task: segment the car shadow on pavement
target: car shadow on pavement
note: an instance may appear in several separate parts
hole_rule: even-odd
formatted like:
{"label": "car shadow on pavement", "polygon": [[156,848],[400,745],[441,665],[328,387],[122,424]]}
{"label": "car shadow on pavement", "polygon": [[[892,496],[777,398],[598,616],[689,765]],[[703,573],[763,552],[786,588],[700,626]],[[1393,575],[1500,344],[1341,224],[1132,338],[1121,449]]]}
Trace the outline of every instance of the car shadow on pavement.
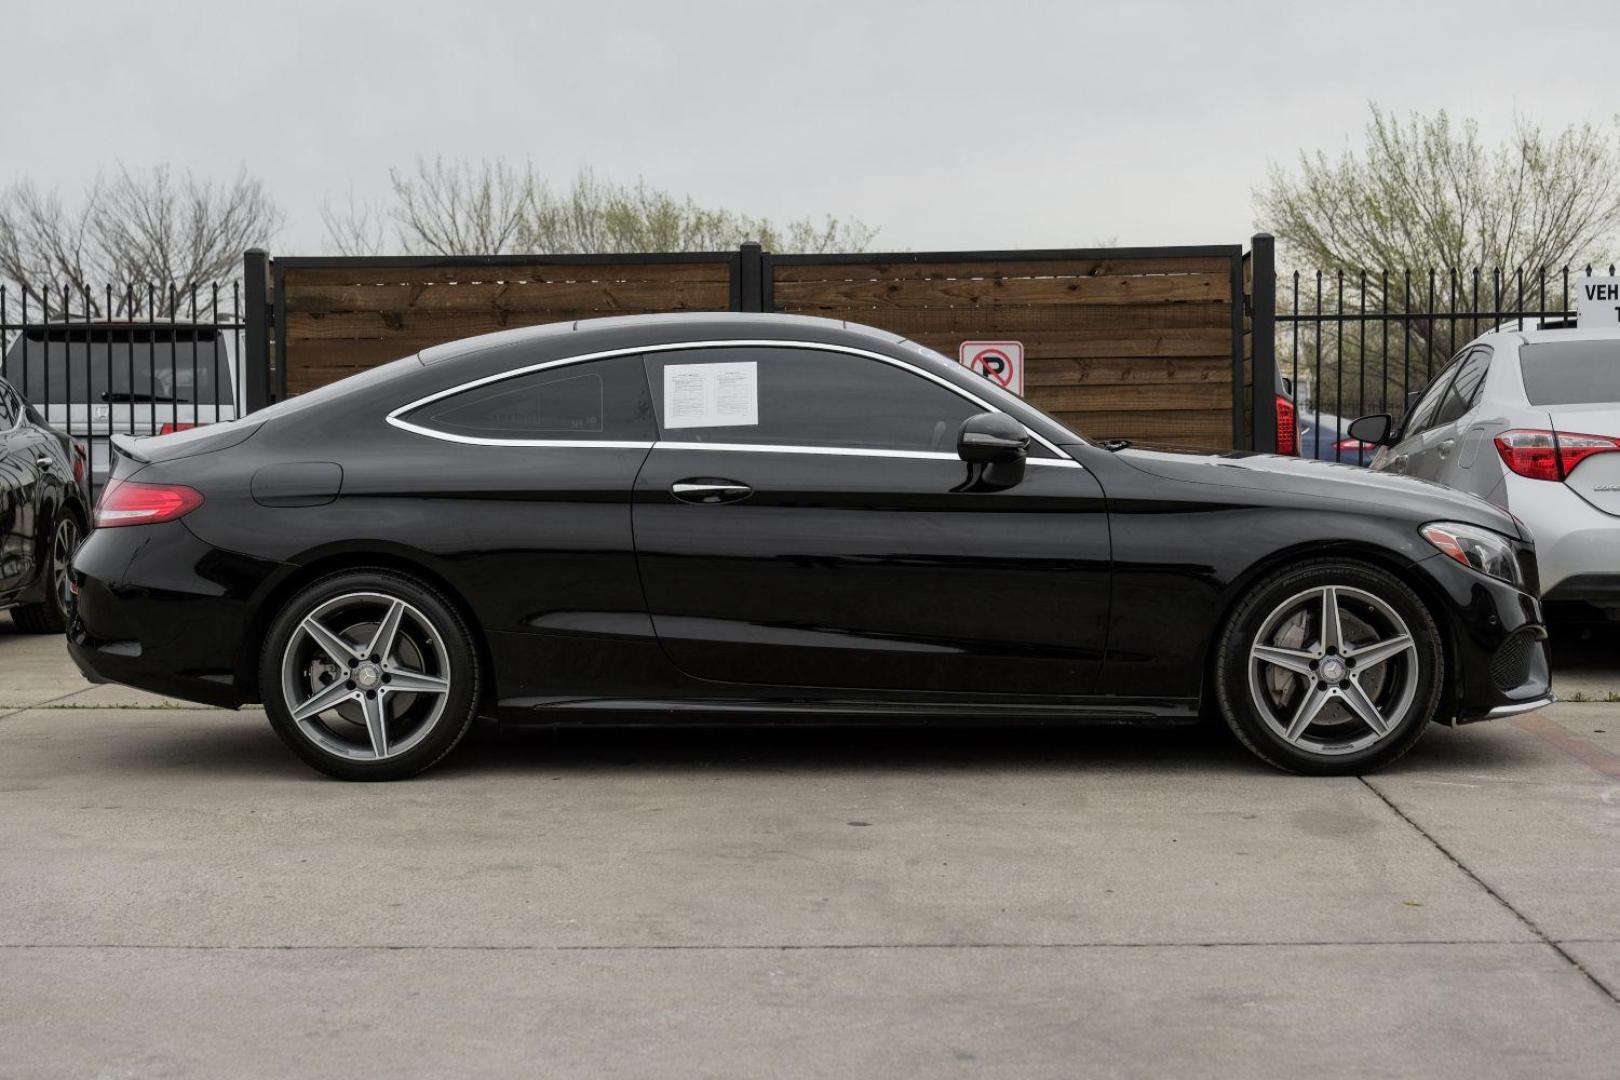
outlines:
{"label": "car shadow on pavement", "polygon": [[[1025,770],[1082,774],[1092,771],[1237,777],[1279,775],[1253,758],[1220,726],[1069,727],[777,726],[673,727],[498,727],[480,723],[458,750],[421,777],[420,782],[455,781],[493,774],[673,771],[700,772],[984,771]],[[155,724],[136,737],[102,743],[103,764],[127,772],[323,780],[282,745],[260,714],[248,713],[183,722],[178,712],[173,726]],[[1473,737],[1476,730],[1432,731],[1392,770],[1438,773],[1510,770],[1533,752],[1522,741]]]}
{"label": "car shadow on pavement", "polygon": [[[1089,771],[1168,773],[1196,771],[1201,775],[1276,775],[1237,744],[1222,726],[1202,724],[1196,726],[1092,727],[751,727],[665,729],[643,728],[534,728],[480,729],[458,753],[434,770],[447,776],[506,770],[734,770],[738,771],[949,770],[965,772],[1016,769],[1083,773]],[[1513,766],[1525,753],[1507,740],[1469,739],[1466,732],[1431,731],[1398,766],[1423,771],[1479,771]]]}

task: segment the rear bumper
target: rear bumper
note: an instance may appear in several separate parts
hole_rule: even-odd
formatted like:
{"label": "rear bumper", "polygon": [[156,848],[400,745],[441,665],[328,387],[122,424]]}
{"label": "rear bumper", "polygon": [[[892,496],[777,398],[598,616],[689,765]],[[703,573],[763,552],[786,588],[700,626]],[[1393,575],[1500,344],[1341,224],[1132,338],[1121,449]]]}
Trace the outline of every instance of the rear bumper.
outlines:
{"label": "rear bumper", "polygon": [[1550,602],[1565,583],[1573,579],[1598,575],[1616,576],[1620,558],[1620,518],[1602,512],[1564,484],[1530,479],[1511,474],[1505,477],[1506,507],[1524,522],[1534,540],[1543,596]]}
{"label": "rear bumper", "polygon": [[254,596],[279,568],[276,564],[219,551],[198,540],[180,521],[166,524],[94,531],[73,560],[78,593],[67,637],[69,652],[82,672],[94,682],[114,681],[174,698],[234,708],[253,698],[253,660],[257,655],[257,643],[249,640]]}
{"label": "rear bumper", "polygon": [[[1544,594],[1543,604],[1550,619],[1563,623],[1620,623],[1620,572],[1580,574],[1567,577]],[[1615,559],[1620,562],[1620,537],[1616,538]]]}

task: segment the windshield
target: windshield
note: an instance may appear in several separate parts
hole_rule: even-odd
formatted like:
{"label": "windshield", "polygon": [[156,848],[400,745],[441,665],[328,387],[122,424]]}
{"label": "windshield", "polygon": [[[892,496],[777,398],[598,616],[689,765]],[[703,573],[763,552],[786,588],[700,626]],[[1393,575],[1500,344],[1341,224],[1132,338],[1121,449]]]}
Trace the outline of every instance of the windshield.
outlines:
{"label": "windshield", "polygon": [[1572,341],[1524,345],[1519,350],[1521,370],[1529,404],[1541,406],[1620,402],[1620,341]]}
{"label": "windshield", "polygon": [[228,356],[221,332],[211,327],[178,326],[118,327],[88,325],[30,328],[12,342],[4,357],[3,375],[33,404],[152,402],[227,404],[234,400]]}

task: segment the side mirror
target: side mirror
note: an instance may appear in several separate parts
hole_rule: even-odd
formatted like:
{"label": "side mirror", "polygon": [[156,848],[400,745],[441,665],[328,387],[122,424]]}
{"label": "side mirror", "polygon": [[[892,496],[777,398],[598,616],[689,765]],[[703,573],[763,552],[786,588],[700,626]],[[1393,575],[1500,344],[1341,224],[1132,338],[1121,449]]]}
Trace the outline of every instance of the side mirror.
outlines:
{"label": "side mirror", "polygon": [[1380,413],[1360,417],[1352,421],[1346,429],[1350,437],[1365,444],[1378,446],[1389,445],[1392,431],[1392,416],[1387,413]]}
{"label": "side mirror", "polygon": [[1022,424],[1008,415],[999,413],[982,413],[971,416],[964,421],[958,435],[958,454],[962,460],[971,464],[993,464],[1020,461],[1026,457],[1030,436]]}

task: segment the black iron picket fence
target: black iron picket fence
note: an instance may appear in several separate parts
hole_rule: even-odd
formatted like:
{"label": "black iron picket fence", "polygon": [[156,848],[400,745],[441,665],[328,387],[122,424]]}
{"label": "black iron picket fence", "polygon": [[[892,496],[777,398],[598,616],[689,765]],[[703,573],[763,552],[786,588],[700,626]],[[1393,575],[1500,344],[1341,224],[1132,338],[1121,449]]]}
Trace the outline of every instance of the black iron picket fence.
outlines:
{"label": "black iron picket fence", "polygon": [[1387,411],[1399,421],[1404,415],[1411,395],[1423,391],[1430,378],[1475,336],[1498,329],[1534,329],[1573,325],[1572,282],[1595,268],[1488,269],[1408,271],[1300,271],[1279,275],[1275,321],[1276,362],[1282,391],[1294,397],[1303,456],[1360,463],[1371,454],[1351,441],[1344,429],[1356,416]]}
{"label": "black iron picket fence", "polygon": [[109,439],[115,434],[150,435],[233,418],[245,413],[242,284],[228,281],[194,285],[54,286],[39,289],[0,283],[0,373],[54,426],[84,443],[97,487],[104,481],[110,459]]}

